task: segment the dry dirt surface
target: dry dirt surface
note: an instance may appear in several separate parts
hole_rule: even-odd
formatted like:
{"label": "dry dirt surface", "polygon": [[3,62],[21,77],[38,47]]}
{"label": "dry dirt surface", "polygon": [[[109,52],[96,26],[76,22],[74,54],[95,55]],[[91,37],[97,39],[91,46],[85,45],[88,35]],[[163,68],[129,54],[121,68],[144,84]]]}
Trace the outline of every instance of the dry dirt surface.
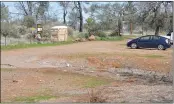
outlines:
{"label": "dry dirt surface", "polygon": [[[2,102],[9,102],[24,101],[28,98],[20,98],[23,97],[30,97],[41,94],[43,95],[37,102],[88,102],[97,95],[104,95],[104,96],[97,98],[98,100],[92,100],[91,102],[160,102],[172,102],[172,82],[168,76],[171,69],[172,62],[172,49],[168,49],[164,51],[160,51],[155,49],[130,49],[125,46],[126,41],[116,42],[94,41],[89,42],[83,42],[69,45],[49,47],[35,48],[21,49],[5,51],[1,51],[1,67],[4,69],[1,69],[2,79],[1,78],[2,86]],[[96,93],[100,92],[100,94],[91,94],[91,89],[94,89]],[[49,95],[49,99],[43,98],[44,94]],[[34,98],[29,100],[33,101]],[[104,100],[99,99],[99,98],[103,98]],[[87,82],[87,85],[83,84]]]}

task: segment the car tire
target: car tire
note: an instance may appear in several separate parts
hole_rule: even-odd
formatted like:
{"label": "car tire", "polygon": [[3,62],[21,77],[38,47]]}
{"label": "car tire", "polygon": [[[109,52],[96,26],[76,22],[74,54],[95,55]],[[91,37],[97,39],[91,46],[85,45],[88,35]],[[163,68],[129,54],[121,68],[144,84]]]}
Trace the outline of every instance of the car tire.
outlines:
{"label": "car tire", "polygon": [[132,43],[131,46],[132,49],[137,49],[138,47],[136,43]]}
{"label": "car tire", "polygon": [[163,45],[159,44],[161,45],[158,45],[158,50],[165,50],[166,49]]}

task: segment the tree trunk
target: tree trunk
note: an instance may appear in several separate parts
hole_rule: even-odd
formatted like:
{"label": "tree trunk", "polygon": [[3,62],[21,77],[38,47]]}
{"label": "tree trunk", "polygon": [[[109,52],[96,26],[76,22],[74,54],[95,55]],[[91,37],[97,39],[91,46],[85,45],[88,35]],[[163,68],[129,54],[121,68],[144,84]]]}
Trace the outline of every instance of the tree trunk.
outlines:
{"label": "tree trunk", "polygon": [[64,22],[62,23],[66,24],[66,11],[64,10],[63,16]]}
{"label": "tree trunk", "polygon": [[144,35],[143,24],[142,22],[142,35]]}
{"label": "tree trunk", "polygon": [[29,12],[29,16],[32,16],[32,1],[27,1],[28,8]]}
{"label": "tree trunk", "polygon": [[119,32],[119,36],[121,36],[120,31],[120,27],[118,31]]}
{"label": "tree trunk", "polygon": [[79,16],[80,20],[80,25],[79,32],[83,32],[83,17],[81,4],[78,0],[79,11],[80,17]]}
{"label": "tree trunk", "polygon": [[130,22],[130,35],[132,35],[132,22]]}
{"label": "tree trunk", "polygon": [[5,37],[5,47],[6,45],[6,35]]}
{"label": "tree trunk", "polygon": [[160,27],[158,26],[157,26],[155,31],[155,35],[159,35],[159,31]]}
{"label": "tree trunk", "polygon": [[30,45],[31,43],[31,35],[30,37]]}

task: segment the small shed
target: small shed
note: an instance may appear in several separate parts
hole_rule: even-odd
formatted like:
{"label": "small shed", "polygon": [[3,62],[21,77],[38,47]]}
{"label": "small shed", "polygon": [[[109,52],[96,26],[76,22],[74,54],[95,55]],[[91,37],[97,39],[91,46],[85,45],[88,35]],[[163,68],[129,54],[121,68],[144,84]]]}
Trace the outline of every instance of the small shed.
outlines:
{"label": "small shed", "polygon": [[68,35],[68,27],[66,26],[55,26],[51,28],[51,40],[56,41],[67,41]]}

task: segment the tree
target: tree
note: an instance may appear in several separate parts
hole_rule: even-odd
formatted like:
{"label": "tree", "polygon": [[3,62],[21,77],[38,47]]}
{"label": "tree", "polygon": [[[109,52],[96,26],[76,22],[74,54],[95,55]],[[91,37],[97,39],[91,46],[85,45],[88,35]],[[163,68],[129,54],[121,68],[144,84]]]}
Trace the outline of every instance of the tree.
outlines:
{"label": "tree", "polygon": [[[49,8],[49,2],[48,2],[47,1],[45,2],[46,1],[38,2],[38,7],[36,8],[37,12],[36,12],[36,20],[41,19],[43,21],[44,20],[46,22],[46,14],[45,13],[48,11],[48,8]],[[40,18],[39,18],[40,17]],[[45,19],[45,20],[44,19]]]}
{"label": "tree", "polygon": [[142,35],[144,35],[144,30],[146,30],[147,32],[147,30],[149,26],[148,26],[146,21],[145,21],[147,16],[149,15],[149,10],[151,9],[147,7],[149,6],[144,5],[148,2],[136,2],[136,6],[138,11],[137,10],[138,17],[136,21],[137,24],[140,25],[141,25],[142,31]]}
{"label": "tree", "polygon": [[78,19],[79,17],[80,23],[79,32],[83,32],[83,15],[82,11],[84,11],[82,9],[81,2],[79,1],[75,2],[74,3],[75,7],[73,8],[76,8],[78,11],[79,15]]}
{"label": "tree", "polygon": [[59,2],[60,6],[63,7],[63,19],[64,19],[63,23],[66,24],[66,18],[68,11],[68,7],[70,3],[71,2],[66,1],[63,1]]}
{"label": "tree", "polygon": [[5,46],[6,44],[6,39],[9,34],[9,30],[8,32],[9,25],[7,25],[9,21],[8,20],[9,14],[8,7],[6,7],[4,3],[1,2],[1,35],[5,37]]}
{"label": "tree", "polygon": [[119,35],[121,35],[122,29],[123,13],[123,5],[117,2],[113,3],[101,4],[92,4],[89,9],[90,18],[94,19],[96,23],[97,25],[98,23],[98,28],[99,26],[101,30],[114,30],[114,32],[118,32]]}
{"label": "tree", "polygon": [[1,36],[5,37],[5,46],[6,44],[7,37],[10,37],[19,38],[18,31],[16,26],[11,24],[10,22],[2,22],[1,25]]}
{"label": "tree", "polygon": [[7,36],[9,35],[9,25],[6,23],[1,23],[2,27],[1,25],[1,35],[5,37],[5,47],[6,45]]}
{"label": "tree", "polygon": [[154,29],[155,31],[155,35],[159,35],[160,28],[161,29],[162,29],[166,27],[168,28],[172,27],[170,25],[172,22],[170,15],[171,14],[167,12],[170,11],[166,9],[171,6],[167,6],[171,3],[169,2],[141,2],[139,3],[145,7],[145,9],[141,10],[140,8],[141,13],[142,11],[142,16],[139,17],[141,17],[143,22],[149,25],[146,25]]}
{"label": "tree", "polygon": [[31,16],[25,16],[24,19],[23,24],[28,28],[30,28],[34,26],[35,24],[34,18]]}
{"label": "tree", "polygon": [[130,29],[129,27],[130,33],[131,36],[133,32],[133,24],[135,21],[137,9],[136,8],[134,2],[130,1],[129,0],[125,6],[124,15],[124,19],[126,19],[129,23],[129,25]]}
{"label": "tree", "polygon": [[42,19],[46,11],[48,11],[49,3],[50,2],[37,2],[27,1],[23,2],[25,1],[21,1],[16,3],[16,7],[21,13],[25,17],[31,18],[32,16],[33,20],[35,17],[35,25],[38,19]]}
{"label": "tree", "polygon": [[92,33],[92,32],[97,31],[96,26],[95,20],[91,18],[87,18],[89,19],[86,19],[86,27],[88,31],[89,35],[93,34]]}
{"label": "tree", "polygon": [[1,2],[1,22],[8,21],[9,16],[9,12],[8,7],[6,7],[4,3]]}
{"label": "tree", "polygon": [[79,17],[79,12],[78,14],[77,10],[74,9],[74,10],[69,13],[68,18],[69,19],[68,24],[74,28],[72,29],[75,29],[76,31],[77,27],[79,20],[77,17]]}

